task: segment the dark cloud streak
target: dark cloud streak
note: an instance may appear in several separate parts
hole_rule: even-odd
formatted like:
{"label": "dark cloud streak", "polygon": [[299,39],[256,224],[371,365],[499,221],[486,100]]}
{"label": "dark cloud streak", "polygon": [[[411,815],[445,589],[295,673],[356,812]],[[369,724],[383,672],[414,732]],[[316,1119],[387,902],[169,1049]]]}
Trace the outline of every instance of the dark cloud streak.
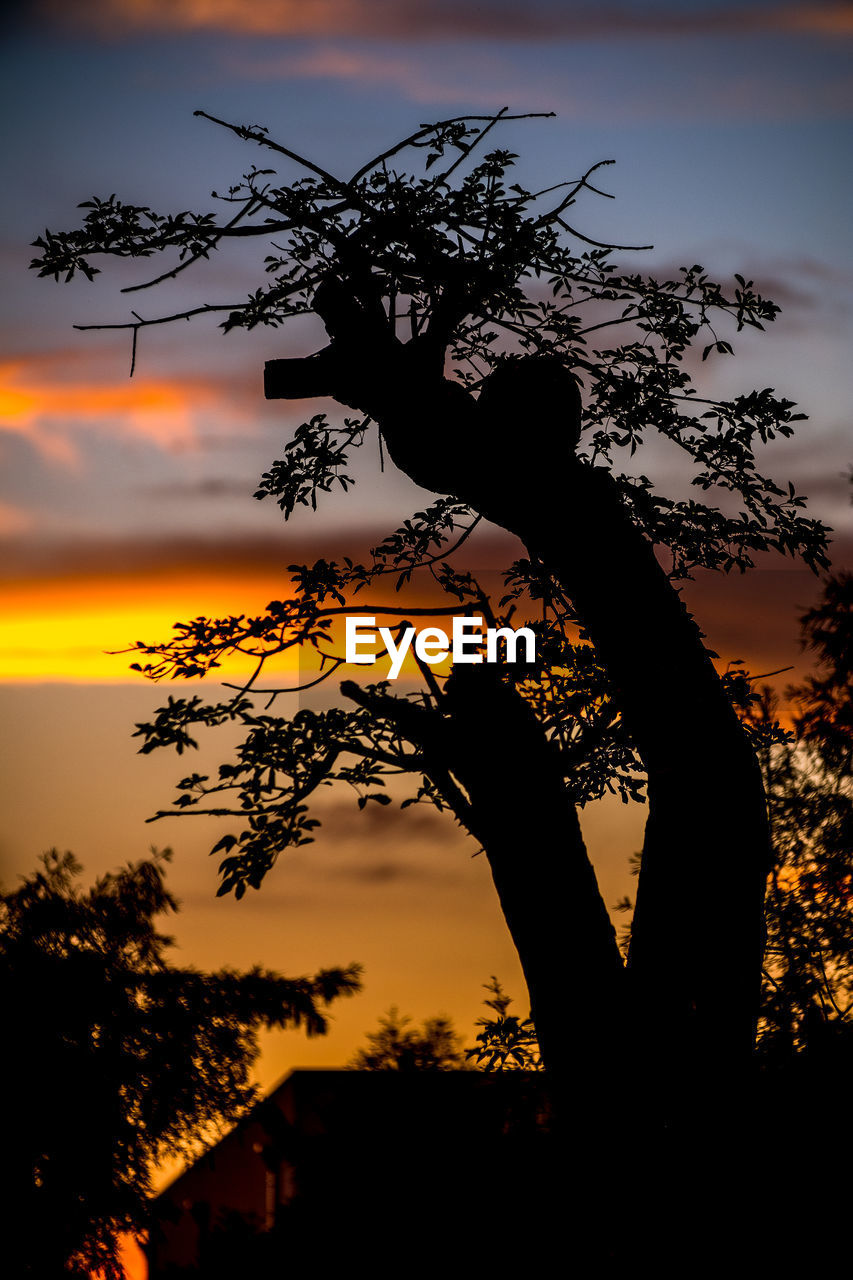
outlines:
{"label": "dark cloud streak", "polygon": [[[292,534],[281,530],[269,536],[248,535],[151,537],[54,539],[7,539],[0,542],[0,579],[9,582],[24,579],[100,576],[125,576],[167,570],[241,570],[281,572],[291,563],[310,563],[319,558],[338,559],[344,554],[367,557],[369,549],[389,533],[389,528],[362,529],[341,528],[319,537]],[[497,530],[478,536],[475,555],[471,560],[479,571],[493,569],[509,563],[521,554],[519,543]]]}
{"label": "dark cloud streak", "polygon": [[253,36],[360,36],[399,39],[427,39],[532,41],[557,38],[614,40],[635,38],[727,36],[735,34],[814,36],[830,39],[853,35],[853,5],[844,0],[820,4],[786,3],[705,4],[701,6],[629,3],[598,5],[582,0],[564,4],[558,0],[537,0],[523,5],[513,0],[494,0],[486,6],[473,0],[326,0],[257,0],[250,6],[239,0],[78,0],[59,6],[56,0],[45,0],[40,11],[73,26],[80,26],[108,37],[150,31],[216,31]]}

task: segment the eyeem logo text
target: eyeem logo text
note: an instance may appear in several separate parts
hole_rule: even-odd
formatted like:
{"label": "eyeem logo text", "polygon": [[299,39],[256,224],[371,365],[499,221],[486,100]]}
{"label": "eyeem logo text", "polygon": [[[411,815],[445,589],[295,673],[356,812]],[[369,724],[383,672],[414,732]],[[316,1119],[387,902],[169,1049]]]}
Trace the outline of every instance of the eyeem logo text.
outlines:
{"label": "eyeem logo text", "polygon": [[453,617],[451,638],[442,628],[428,627],[420,630],[406,626],[398,642],[389,628],[376,625],[375,617],[347,617],[345,625],[345,651],[347,663],[369,665],[375,663],[382,652],[376,652],[377,636],[390,659],[389,679],[397,679],[407,654],[412,646],[417,659],[430,665],[440,664],[449,657],[454,664],[495,663],[499,661],[498,641],[505,641],[507,662],[512,663],[518,659],[519,642],[523,642],[523,660],[529,663],[535,661],[535,634],[531,628],[485,628],[485,658],[481,650],[484,630],[482,617]]}

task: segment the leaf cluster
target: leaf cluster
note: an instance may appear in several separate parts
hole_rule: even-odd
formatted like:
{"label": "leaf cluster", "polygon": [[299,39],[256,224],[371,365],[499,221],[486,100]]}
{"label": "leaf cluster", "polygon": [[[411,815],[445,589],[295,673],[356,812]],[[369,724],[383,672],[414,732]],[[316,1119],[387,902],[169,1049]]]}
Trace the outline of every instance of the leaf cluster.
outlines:
{"label": "leaf cluster", "polygon": [[80,228],[70,232],[54,233],[47,229],[32,244],[43,252],[29,264],[41,277],[52,276],[56,282],[63,276],[66,283],[70,282],[78,271],[91,281],[100,270],[89,262],[87,256],[148,257],[166,248],[178,247],[179,259],[207,257],[215,227],[215,215],[211,213],[197,214],[187,211],[162,216],[146,206],[127,204],[112,194],[104,199],[96,197],[77,206],[88,211]]}
{"label": "leaf cluster", "polygon": [[[771,822],[773,861],[767,893],[767,946],[759,1048],[769,1057],[811,1050],[822,1052],[833,1038],[845,1037],[851,1042],[853,1010],[853,786],[850,767],[851,684],[850,680],[851,624],[851,574],[841,572],[826,579],[820,602],[802,618],[803,642],[814,649],[818,658],[817,672],[787,694],[796,709],[795,734],[768,746],[761,754]],[[767,689],[757,710],[757,719],[766,722],[774,715],[776,700]]]}
{"label": "leaf cluster", "polygon": [[[136,725],[142,753],[169,746],[181,753],[197,745],[197,729],[231,722],[245,732],[232,761],[221,764],[215,777],[193,772],[180,781],[173,809],[158,813],[190,812],[241,819],[241,828],[222,837],[211,852],[222,854],[220,893],[258,887],[283,850],[312,842],[319,820],[311,806],[318,788],[343,784],[355,794],[359,806],[389,803],[385,780],[397,776],[412,778],[415,789],[402,803],[428,802],[451,812],[468,831],[477,829],[464,796],[454,781],[445,746],[453,732],[442,684],[426,669],[427,688],[413,693],[394,694],[388,681],[357,689],[345,684],[342,688],[358,705],[351,709],[299,710],[288,718],[256,710],[248,681],[230,701],[207,702],[199,696],[169,699],[150,722]],[[592,647],[570,639],[571,615],[555,592],[542,619],[534,623],[538,656],[535,664],[504,667],[502,676],[533,707],[574,801],[582,805],[609,792],[637,801],[643,798],[643,772]],[[176,625],[174,640],[144,649],[156,658],[142,669],[156,678],[195,672],[202,660],[209,671],[230,651],[249,655],[259,676],[267,662],[294,644],[314,643],[330,674],[344,661],[330,646],[327,623],[355,606],[317,603],[330,594],[336,602],[363,583],[364,567],[320,561],[312,566],[293,566],[296,595],[289,601],[272,601],[263,616]],[[375,551],[374,569],[406,579],[412,546],[426,539],[426,512],[420,524],[410,523]],[[527,583],[546,589],[540,568],[518,561],[512,570],[512,607]],[[454,589],[480,599],[488,623],[509,623],[513,609],[495,618],[482,594],[460,574]],[[459,513],[438,503],[439,518],[452,524]],[[282,691],[274,687],[262,690],[273,700]]]}
{"label": "leaf cluster", "polygon": [[[268,281],[239,304],[225,303],[125,324],[130,330],[208,312],[227,311],[223,329],[278,324],[320,308],[334,337],[334,322],[320,301],[332,283],[345,288],[365,319],[396,341],[427,341],[448,354],[451,375],[475,391],[509,349],[555,356],[575,370],[586,386],[584,455],[611,466],[620,450],[633,455],[650,435],[659,432],[685,452],[696,470],[691,482],[704,491],[728,492],[741,506],[729,517],[701,502],[675,503],[646,493],[647,501],[633,504],[633,514],[655,542],[670,548],[679,577],[695,566],[750,568],[756,551],[801,554],[812,567],[826,566],[824,530],[800,514],[803,499],[757,471],[755,446],[792,432],[794,405],[768,388],[726,401],[701,401],[684,358],[701,342],[703,358],[733,354],[733,344],[717,332],[721,322],[761,331],[780,311],[741,274],[727,290],[695,263],[663,281],[615,266],[612,246],[598,243],[566,218],[582,196],[607,196],[590,180],[600,164],[576,179],[535,191],[509,181],[516,154],[495,148],[473,162],[487,135],[509,117],[502,111],[491,117],[458,119],[425,125],[342,180],[271,138],[266,129],[214,121],[304,174],[282,183],[277,169],[252,167],[219,201],[238,208],[225,222],[212,212],[165,215],[111,198],[84,203],[89,211],[80,230],[44,234],[34,243],[42,252],[31,264],[42,275],[94,274],[89,258],[98,254],[139,257],[165,249],[177,250],[178,266],[132,289],[148,287],[210,256],[231,238],[279,238],[264,264]],[[287,515],[336,483],[348,488],[344,448],[362,441],[366,424],[348,420],[339,429],[316,417],[302,427],[257,492],[274,494]],[[611,328],[620,340],[610,348],[591,345],[592,335]],[[423,172],[393,166],[426,153]],[[545,441],[545,424],[533,423],[531,437]]]}
{"label": "leaf cluster", "polygon": [[490,1013],[478,1019],[476,1025],[481,1028],[476,1037],[476,1045],[466,1051],[466,1058],[480,1069],[490,1072],[508,1070],[541,1071],[543,1067],[534,1023],[531,1017],[521,1018],[508,1012],[511,1000],[496,977],[492,976],[490,982],[485,985],[488,995],[484,1002]]}

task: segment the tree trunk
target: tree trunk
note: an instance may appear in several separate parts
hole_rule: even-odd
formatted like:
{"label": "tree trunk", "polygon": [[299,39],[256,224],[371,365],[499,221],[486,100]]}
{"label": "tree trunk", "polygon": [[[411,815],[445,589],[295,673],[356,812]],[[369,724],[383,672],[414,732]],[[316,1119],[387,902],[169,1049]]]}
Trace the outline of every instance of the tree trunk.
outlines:
{"label": "tree trunk", "polygon": [[530,706],[489,667],[460,667],[445,683],[445,699],[450,723],[448,753],[454,773],[468,794],[500,903],[522,963],[544,1060],[561,1082],[580,1085],[586,1097],[620,1067],[624,1054],[625,971],[614,931],[583,841],[580,825],[557,760]]}
{"label": "tree trunk", "polygon": [[748,1061],[754,1039],[763,952],[763,904],[770,849],[764,791],[758,763],[703,644],[701,632],[655,558],[651,545],[631,524],[610,474],[574,463],[558,483],[544,475],[536,500],[513,523],[529,548],[545,562],[565,588],[609,675],[627,726],[647,770],[649,807],[629,960],[640,1052],[665,1093],[687,1078],[727,1076]]}
{"label": "tree trunk", "polygon": [[418,748],[421,765],[461,822],[483,846],[506,922],[521,960],[544,1063],[562,1091],[580,1087],[589,1101],[590,1121],[596,1109],[594,1099],[606,1096],[605,1082],[625,1068],[625,971],[612,925],[585,848],[578,819],[553,750],[527,702],[492,668],[481,665],[460,667],[448,678],[438,710],[426,710],[406,701],[344,681],[342,693],[394,725]]}
{"label": "tree trunk", "polygon": [[[436,493],[456,495],[497,525],[517,535],[559,581],[606,668],[627,726],[648,773],[649,809],[630,963],[639,1053],[648,1060],[647,1078],[663,1069],[662,1089],[681,1077],[687,1064],[725,1073],[747,1062],[753,1040],[763,951],[763,893],[770,855],[763,787],[757,762],[702,642],[702,634],[657,561],[648,539],[632,524],[610,474],[575,459],[569,416],[578,394],[568,370],[555,378],[554,361],[542,361],[541,378],[527,361],[526,412],[536,425],[528,434],[519,407],[477,401],[459,385],[440,376],[440,355],[430,345],[359,335],[346,344],[336,340],[316,357],[267,362],[265,386],[268,398],[328,395],[370,414],[378,423],[393,462],[418,484]],[[540,910],[547,913],[554,873],[545,868]]]}

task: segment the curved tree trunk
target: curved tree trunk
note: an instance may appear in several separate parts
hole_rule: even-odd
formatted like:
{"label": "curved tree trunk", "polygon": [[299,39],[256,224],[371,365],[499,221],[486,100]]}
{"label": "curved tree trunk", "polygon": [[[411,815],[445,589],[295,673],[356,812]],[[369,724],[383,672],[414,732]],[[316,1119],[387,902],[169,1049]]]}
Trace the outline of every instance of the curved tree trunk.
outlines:
{"label": "curved tree trunk", "polygon": [[577,461],[568,443],[566,383],[554,378],[553,361],[525,389],[538,426],[530,439],[554,446],[528,452],[522,422],[510,448],[507,419],[499,404],[484,408],[462,387],[443,378],[434,347],[354,333],[345,344],[338,337],[315,357],[267,362],[265,386],[268,398],[327,395],[370,414],[379,424],[393,462],[419,485],[441,494],[453,494],[520,539],[560,582],[607,670],[626,723],[648,772],[649,810],[630,963],[639,1050],[653,1073],[665,1066],[678,1079],[688,1061],[714,1073],[746,1063],[753,1042],[763,947],[763,893],[770,854],[763,786],[757,762],[703,644],[701,632],[659,564],[646,537],[632,525],[613,479],[603,470]]}
{"label": "curved tree trunk", "polygon": [[657,561],[649,542],[631,525],[610,475],[575,463],[561,487],[552,485],[516,524],[515,530],[563,584],[609,675],[628,728],[647,769],[649,807],[629,961],[642,1055],[644,1045],[654,1071],[664,1062],[675,1079],[658,1082],[663,1089],[679,1080],[687,1064],[713,1078],[747,1062],[754,1039],[763,950],[763,899],[771,854],[764,791],[758,763],[704,646],[700,630]]}

